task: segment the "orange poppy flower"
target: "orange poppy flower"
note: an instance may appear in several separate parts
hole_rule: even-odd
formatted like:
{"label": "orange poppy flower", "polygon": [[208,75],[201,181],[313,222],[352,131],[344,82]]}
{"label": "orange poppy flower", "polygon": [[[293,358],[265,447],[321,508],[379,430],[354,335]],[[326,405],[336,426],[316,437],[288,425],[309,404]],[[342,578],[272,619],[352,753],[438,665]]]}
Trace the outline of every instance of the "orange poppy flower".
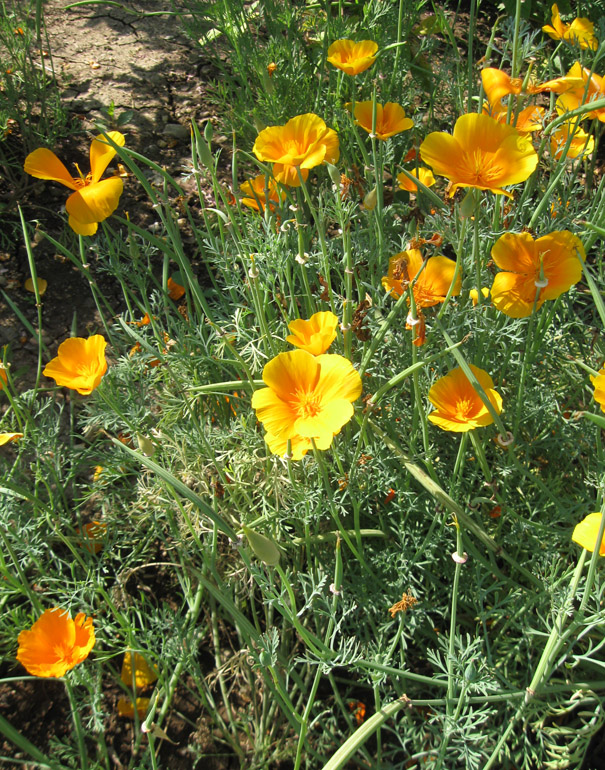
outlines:
{"label": "orange poppy flower", "polygon": [[571,24],[564,24],[561,20],[557,5],[555,3],[552,8],[552,25],[546,25],[542,27],[542,31],[549,35],[553,40],[564,40],[574,45],[578,45],[583,49],[597,50],[598,46],[598,40],[594,34],[594,25],[588,18],[575,18]]}
{"label": "orange poppy flower", "polygon": [[573,135],[565,157],[573,159],[583,154],[590,155],[594,151],[595,143],[594,138],[583,130],[573,121],[568,121],[555,130],[551,135],[550,140],[550,148],[552,156],[557,159],[561,158],[570,134]]}
{"label": "orange poppy flower", "polygon": [[[543,107],[532,105],[527,106],[520,111],[517,116],[514,124],[508,121],[508,109],[499,103],[502,109],[497,110],[486,102],[483,108],[483,114],[489,115],[498,122],[504,124],[513,125],[521,133],[530,133],[536,131],[542,130],[545,112]],[[514,110],[511,114],[511,121],[514,117]]]}
{"label": "orange poppy flower", "polygon": [[[518,95],[524,92],[523,85],[523,79],[519,78],[513,78],[503,71],[496,68],[485,68],[481,70],[482,84],[488,101],[492,107],[497,109],[498,111],[502,109],[501,100],[503,97],[511,94]],[[525,92],[531,94],[540,92],[543,87],[530,82],[526,87]]]}
{"label": "orange poppy flower", "polygon": [[[411,249],[397,254],[390,259],[388,274],[382,278],[382,285],[393,297],[398,298],[407,291],[408,286],[416,278],[412,288],[416,309],[432,307],[444,301],[454,277],[456,263],[444,256],[438,255],[428,258],[423,269],[424,261],[421,252],[417,249]],[[452,295],[457,296],[461,290],[462,279],[459,273]]]}
{"label": "orange poppy flower", "polygon": [[[596,545],[602,517],[601,512],[594,512],[585,517],[582,521],[575,526],[572,536],[572,540],[590,552],[594,552]],[[603,537],[599,546],[599,556],[605,556],[605,537]]]}
{"label": "orange poppy flower", "polygon": [[276,181],[294,187],[301,185],[297,170],[299,169],[303,180],[307,181],[309,169],[326,162],[334,164],[339,160],[339,142],[337,132],[328,128],[322,119],[310,112],[291,119],[283,126],[274,126],[266,128],[259,133],[253,147],[253,152],[259,160],[273,163],[273,175]]}
{"label": "orange poppy flower", "polygon": [[448,178],[452,183],[449,194],[450,198],[458,188],[472,187],[512,197],[512,193],[505,191],[502,186],[517,184],[526,180],[537,166],[538,158],[529,138],[523,136],[513,127],[499,123],[487,115],[472,113],[458,117],[452,135],[442,132],[433,132],[425,139],[420,147],[420,153],[423,161],[432,167],[434,173]]}
{"label": "orange poppy flower", "polygon": [[[582,265],[586,257],[583,245],[579,238],[568,230],[551,232],[535,241],[529,233],[506,233],[499,238],[492,249],[491,256],[498,267],[505,271],[496,275],[491,290],[492,303],[499,310],[510,317],[521,318],[531,315],[538,290],[537,310],[547,300],[555,299],[580,280],[582,273]],[[543,274],[544,286],[540,283]]]}
{"label": "orange poppy flower", "polygon": [[353,76],[358,74],[368,69],[375,62],[375,55],[378,50],[378,44],[370,40],[365,40],[357,42],[347,39],[340,39],[331,44],[328,50],[327,61],[347,74]]}
{"label": "orange poppy flower", "polygon": [[86,659],[95,644],[95,636],[92,619],[79,612],[73,621],[67,612],[59,608],[47,609],[30,629],[21,631],[18,638],[17,660],[23,665],[30,674],[40,677],[60,677]]}
{"label": "orange poppy flower", "polygon": [[[388,102],[384,105],[376,104],[376,119],[375,136],[383,141],[397,134],[410,129],[414,124],[412,120],[406,117],[404,109],[398,103]],[[373,112],[373,101],[355,102],[354,111],[355,123],[367,132],[372,134]],[[345,108],[350,109],[352,103],[346,103]]]}
{"label": "orange poppy flower", "polygon": [[[417,169],[413,169],[409,171],[410,175],[417,177],[421,183],[428,187],[434,186],[436,180],[431,170],[425,167],[420,167]],[[403,173],[399,173],[396,178],[400,189],[413,193],[417,192],[418,186]]]}
{"label": "orange poppy flower", "polygon": [[8,382],[8,377],[5,365],[1,362],[0,363],[0,392]]}
{"label": "orange poppy flower", "polygon": [[113,213],[117,207],[124,184],[118,175],[101,181],[101,177],[115,154],[115,150],[104,140],[106,135],[118,146],[124,146],[125,136],[118,131],[110,131],[107,135],[101,134],[92,141],[90,149],[90,173],[85,176],[76,165],[79,176],[74,178],[64,165],[51,150],[44,148],[37,149],[28,155],[24,164],[24,171],[36,178],[58,182],[75,191],[67,198],[66,207],[69,218],[69,225],[78,235],[93,235],[97,231],[98,223],[103,221]]}
{"label": "orange poppy flower", "polygon": [[[582,67],[580,63],[576,61],[567,74],[567,79],[575,85],[561,93],[556,103],[557,110],[560,114],[577,108],[584,104],[605,98],[605,77],[590,72],[588,68]],[[583,119],[597,119],[601,122],[605,122],[605,108],[599,108],[583,115]]]}
{"label": "orange poppy flower", "polygon": [[288,328],[293,333],[285,338],[289,343],[316,356],[325,353],[333,342],[337,335],[338,317],[329,311],[314,313],[309,320],[297,319],[289,323]]}
{"label": "orange poppy flower", "polygon": [[257,211],[264,211],[267,204],[267,194],[268,192],[269,209],[274,212],[276,203],[279,206],[286,196],[285,192],[280,190],[275,180],[270,178],[266,183],[265,175],[259,175],[250,180],[246,181],[240,185],[240,191],[246,196],[241,199],[242,204]]}
{"label": "orange poppy flower", "polygon": [[605,412],[605,367],[600,369],[598,375],[590,378],[592,383],[594,386],[594,391],[593,398],[600,404],[602,412]]}
{"label": "orange poppy flower", "polygon": [[280,354],[266,364],[263,371],[263,380],[268,387],[255,391],[252,398],[252,406],[267,431],[266,440],[271,451],[276,454],[285,454],[288,440],[292,443],[293,459],[300,459],[311,447],[311,439],[319,449],[327,449],[331,445],[333,438],[352,417],[354,410],[352,404],[360,395],[362,390],[361,377],[348,360],[342,356],[326,354],[314,356],[304,350],[296,350]]}
{"label": "orange poppy flower", "polygon": [[58,349],[58,355],[48,363],[43,371],[44,375],[54,379],[58,386],[74,389],[82,395],[89,395],[100,383],[103,376],[107,370],[107,363],[105,357],[106,340],[100,335],[94,335],[86,339],[78,337],[69,338],[61,343]]}
{"label": "orange poppy flower", "polygon": [[167,281],[167,285],[168,295],[173,301],[178,301],[185,293],[185,288],[170,277],[169,277]]}
{"label": "orange poppy flower", "polygon": [[[441,378],[429,389],[428,399],[436,409],[428,415],[428,419],[442,429],[453,432],[465,432],[494,423],[493,417],[461,368],[457,367]],[[494,384],[492,379],[488,373],[476,366],[470,365],[472,371],[483,389],[496,412],[500,414],[502,410],[502,397],[493,389]]]}
{"label": "orange poppy flower", "polygon": [[[82,546],[91,553],[97,554],[102,550],[107,532],[107,526],[104,522],[92,521],[83,526],[81,530],[77,528],[76,533],[82,536]],[[92,480],[99,479],[96,473]]]}

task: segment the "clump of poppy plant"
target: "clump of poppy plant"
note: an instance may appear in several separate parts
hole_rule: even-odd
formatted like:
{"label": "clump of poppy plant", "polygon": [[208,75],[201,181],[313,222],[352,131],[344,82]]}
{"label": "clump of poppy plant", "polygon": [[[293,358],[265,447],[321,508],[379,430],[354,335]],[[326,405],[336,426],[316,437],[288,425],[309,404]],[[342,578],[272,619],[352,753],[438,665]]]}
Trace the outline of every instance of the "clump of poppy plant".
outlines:
{"label": "clump of poppy plant", "polygon": [[365,40],[357,42],[347,39],[341,39],[332,43],[328,49],[327,61],[350,76],[354,76],[368,69],[375,62],[376,54],[378,50],[378,44],[370,40]]}
{"label": "clump of poppy plant", "polygon": [[301,185],[299,174],[303,181],[307,180],[310,169],[327,162],[333,164],[337,163],[340,154],[338,134],[329,128],[321,118],[311,112],[291,118],[285,125],[268,127],[261,131],[257,137],[253,147],[253,152],[259,160],[273,163],[273,175],[276,181],[294,187]]}
{"label": "clump of poppy plant", "polygon": [[73,620],[66,611],[60,608],[53,608],[45,611],[29,630],[21,631],[18,638],[18,645],[17,659],[31,675],[42,677],[60,677],[87,658],[95,643],[95,633],[93,627],[93,619],[79,612]]}
{"label": "clump of poppy plant", "polygon": [[285,338],[291,344],[316,356],[326,352],[336,337],[337,333],[338,319],[336,315],[329,311],[323,311],[313,314],[308,320],[296,319],[288,324],[288,328],[293,333]]}
{"label": "clump of poppy plant", "polygon": [[[446,431],[457,432],[467,432],[476,428],[492,424],[495,420],[479,394],[461,368],[457,367],[441,378],[429,389],[428,399],[436,409],[428,415],[428,419],[434,424]],[[497,414],[502,412],[502,398],[494,388],[494,383],[490,375],[482,369],[473,365],[469,366]]]}
{"label": "clump of poppy plant", "polygon": [[314,356],[303,349],[280,354],[267,363],[263,370],[263,380],[268,387],[255,391],[252,398],[252,406],[267,432],[265,438],[271,452],[282,456],[286,455],[290,441],[292,459],[299,460],[315,445],[317,449],[324,450],[330,447],[333,438],[351,418],[354,412],[352,404],[361,394],[362,386],[361,377],[348,360],[342,356],[327,354]]}
{"label": "clump of poppy plant", "polygon": [[123,181],[118,175],[102,180],[100,179],[117,151],[105,140],[108,136],[116,145],[123,146],[125,142],[125,136],[116,130],[105,134],[100,134],[92,142],[90,148],[90,172],[84,175],[75,163],[79,175],[75,178],[51,150],[44,148],[37,149],[28,155],[24,164],[25,172],[40,179],[58,182],[75,191],[68,197],[65,207],[69,217],[69,225],[77,234],[90,236],[96,233],[99,223],[103,221],[116,210],[123,190]]}
{"label": "clump of poppy plant", "polygon": [[534,308],[538,309],[547,300],[556,299],[581,279],[582,267],[586,257],[583,245],[579,238],[568,230],[551,232],[535,241],[529,233],[506,233],[498,239],[491,252],[494,263],[504,271],[496,275],[491,290],[492,304],[504,314],[514,318],[529,317]]}
{"label": "clump of poppy plant", "polygon": [[89,395],[100,383],[103,376],[107,370],[107,363],[105,357],[106,340],[100,335],[93,335],[87,339],[76,337],[70,338],[62,342],[59,347],[57,356],[48,363],[43,371],[44,375],[55,380],[58,386],[70,388],[75,390],[82,395]]}
{"label": "clump of poppy plant", "polygon": [[442,132],[431,132],[419,147],[422,160],[430,166],[435,174],[446,177],[451,183],[449,192],[450,198],[458,188],[474,188],[512,197],[503,187],[525,182],[537,166],[538,156],[529,138],[520,134],[514,127],[500,123],[487,115],[473,113],[460,116],[454,127],[453,135]]}

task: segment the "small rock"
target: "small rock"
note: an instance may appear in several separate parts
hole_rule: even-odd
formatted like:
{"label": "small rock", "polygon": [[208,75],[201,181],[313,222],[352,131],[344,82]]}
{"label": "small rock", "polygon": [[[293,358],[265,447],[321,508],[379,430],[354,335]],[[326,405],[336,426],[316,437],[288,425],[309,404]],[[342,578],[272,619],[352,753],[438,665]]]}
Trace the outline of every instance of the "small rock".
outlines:
{"label": "small rock", "polygon": [[181,141],[190,141],[190,131],[189,127],[180,124],[168,123],[164,128],[162,134]]}

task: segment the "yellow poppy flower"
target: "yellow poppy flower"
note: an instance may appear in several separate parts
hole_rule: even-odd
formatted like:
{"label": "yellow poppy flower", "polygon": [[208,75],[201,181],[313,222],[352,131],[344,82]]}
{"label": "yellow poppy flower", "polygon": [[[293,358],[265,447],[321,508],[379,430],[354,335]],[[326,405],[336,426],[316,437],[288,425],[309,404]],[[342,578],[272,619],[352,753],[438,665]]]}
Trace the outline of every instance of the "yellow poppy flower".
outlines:
{"label": "yellow poppy flower", "polygon": [[[144,657],[138,653],[134,653],[134,682],[136,688],[143,688],[155,682],[158,678],[156,665],[150,666]],[[124,657],[121,672],[121,681],[128,686],[132,686],[133,680],[133,673],[132,668],[133,658],[133,654],[130,650],[126,650]]]}
{"label": "yellow poppy flower", "polygon": [[591,381],[594,386],[594,391],[593,398],[600,404],[602,412],[605,412],[605,368],[601,368],[597,376],[593,377],[590,377]]}
{"label": "yellow poppy flower", "polygon": [[[471,300],[474,307],[478,304],[479,296],[477,289],[470,289],[469,292],[469,296]],[[490,296],[490,289],[487,287],[482,287],[481,292],[482,296],[486,299]]]}
{"label": "yellow poppy flower", "polygon": [[141,720],[144,719],[147,713],[151,700],[150,698],[140,697],[136,697],[134,704],[131,698],[119,697],[117,704],[117,709],[119,717],[134,718],[135,704],[138,716]]}
{"label": "yellow poppy flower", "polygon": [[579,126],[572,121],[563,124],[552,133],[550,139],[550,150],[552,155],[555,159],[559,159],[562,155],[570,134],[572,134],[571,142],[567,150],[566,158],[576,158],[582,154],[589,155],[594,151],[595,144],[594,139],[591,135],[582,130]]}
{"label": "yellow poppy flower", "polygon": [[328,50],[327,61],[347,74],[353,76],[358,74],[368,69],[375,62],[375,55],[378,50],[378,46],[376,42],[369,40],[365,40],[357,42],[347,39],[340,39],[331,44]]}
{"label": "yellow poppy flower", "polygon": [[60,677],[86,659],[95,644],[95,636],[92,619],[79,612],[73,621],[67,612],[59,608],[47,609],[30,629],[21,631],[18,638],[17,660],[23,665],[30,674],[40,677]]}
{"label": "yellow poppy flower", "polygon": [[[576,61],[567,74],[567,79],[575,85],[567,89],[557,98],[556,107],[559,114],[575,109],[586,103],[605,98],[605,77],[590,72],[588,68],[582,67],[580,63]],[[605,122],[605,108],[600,108],[584,114],[582,118],[597,119],[601,122]]]}
{"label": "yellow poppy flower", "polygon": [[[428,399],[436,409],[427,416],[429,420],[444,430],[455,432],[465,432],[494,423],[493,418],[481,398],[460,367],[454,369],[435,383],[429,390]],[[492,379],[488,373],[476,366],[470,365],[471,370],[484,390],[489,400],[498,414],[502,412],[502,398],[493,388],[494,384]]]}
{"label": "yellow poppy flower", "polygon": [[[575,526],[572,536],[572,541],[577,543],[588,551],[593,553],[597,544],[597,540],[600,527],[602,514],[599,512],[594,512],[585,517],[582,521]],[[605,556],[605,537],[603,537],[599,546],[599,555]]]}
{"label": "yellow poppy flower", "polygon": [[511,193],[501,188],[505,185],[513,185],[525,181],[537,167],[538,157],[529,138],[523,136],[513,127],[499,123],[487,115],[472,113],[458,117],[452,135],[442,132],[433,132],[425,139],[420,147],[420,154],[423,161],[432,167],[434,173],[448,178],[452,183],[449,194],[450,198],[459,187],[471,187],[513,197]]}
{"label": "yellow poppy flower", "polygon": [[240,185],[240,191],[246,196],[241,199],[242,204],[257,211],[264,211],[267,204],[267,194],[268,192],[269,209],[274,212],[276,204],[280,205],[286,196],[285,192],[281,191],[274,179],[269,179],[266,184],[265,175],[258,175],[251,180],[248,180]]}
{"label": "yellow poppy flower", "polygon": [[[414,301],[417,309],[432,307],[444,301],[454,277],[456,264],[446,256],[437,255],[429,258],[421,272],[424,262],[421,252],[417,249],[411,249],[397,254],[390,259],[388,274],[382,278],[382,286],[396,299],[406,292],[409,284],[418,276],[413,286]],[[459,273],[452,295],[456,296],[461,292],[462,277]]]}
{"label": "yellow poppy flower", "polygon": [[289,323],[288,327],[292,334],[286,337],[287,341],[294,346],[310,353],[315,356],[325,353],[333,342],[337,335],[338,317],[329,311],[314,313],[309,320],[297,319]]}
{"label": "yellow poppy flower", "polygon": [[24,433],[14,432],[10,432],[6,433],[0,433],[0,447],[6,444],[17,440],[23,437]]}
{"label": "yellow poppy flower", "polygon": [[[410,175],[417,177],[421,183],[428,187],[434,186],[436,180],[431,170],[425,167],[419,167],[419,169],[413,169],[409,171]],[[418,186],[403,173],[399,173],[396,178],[400,189],[413,193],[417,192]]]}
{"label": "yellow poppy flower", "polygon": [[[101,177],[115,154],[115,150],[103,139],[105,135],[101,134],[92,141],[90,149],[90,173],[84,176],[76,164],[79,176],[74,178],[64,165],[50,149],[40,148],[27,155],[24,165],[24,171],[36,178],[58,182],[75,191],[67,198],[66,207],[69,218],[69,224],[75,232],[81,235],[92,235],[97,231],[98,223],[103,221],[113,213],[117,207],[124,184],[118,175],[101,181]],[[111,131],[106,134],[118,146],[123,146],[125,141],[124,135],[116,131]]]}
{"label": "yellow poppy flower", "polygon": [[[506,272],[497,273],[491,288],[492,303],[499,310],[510,317],[521,318],[531,315],[538,288],[539,292],[536,310],[547,300],[555,299],[580,280],[582,273],[582,264],[586,257],[583,245],[579,238],[567,230],[551,232],[535,241],[529,233],[506,233],[498,239],[491,251],[491,255],[496,265]],[[542,271],[545,285],[540,285]]]}
{"label": "yellow poppy flower", "polygon": [[333,438],[350,419],[354,411],[352,404],[361,394],[362,384],[360,376],[349,361],[342,356],[325,354],[316,357],[302,349],[280,354],[266,364],[263,371],[263,380],[268,387],[255,391],[252,398],[252,405],[266,430],[270,450],[275,453],[278,445],[280,455],[290,439],[296,446],[301,457],[310,447],[310,439],[314,440],[318,449],[326,449],[331,445]]}
{"label": "yellow poppy flower", "polygon": [[583,49],[597,50],[598,46],[598,40],[594,34],[594,25],[588,18],[577,18],[569,25],[562,22],[558,9],[558,5],[554,4],[551,9],[552,13],[552,25],[546,25],[542,27],[542,31],[549,35],[553,40],[565,40],[574,45],[578,45]]}
{"label": "yellow poppy flower", "polygon": [[[39,295],[42,296],[45,292],[49,283],[44,278],[37,277],[36,281],[38,289]],[[24,283],[24,287],[27,292],[35,293],[34,284],[32,278],[28,278]]]}
{"label": "yellow poppy flower", "polygon": [[69,338],[60,344],[57,356],[48,363],[43,371],[44,375],[54,379],[58,386],[74,389],[82,395],[88,395],[100,384],[101,380],[107,369],[105,354],[106,341],[102,335],[94,335],[86,339],[77,337]]}
{"label": "yellow poppy flower", "polygon": [[[410,129],[414,124],[412,120],[406,117],[404,109],[398,103],[388,102],[384,105],[376,104],[376,123],[375,136],[383,141],[397,134]],[[355,123],[367,132],[372,134],[373,112],[373,101],[355,102],[354,111]],[[352,103],[346,103],[345,108],[350,109]]]}
{"label": "yellow poppy flower", "polygon": [[339,158],[339,142],[337,132],[328,128],[322,119],[310,112],[291,119],[283,126],[274,126],[266,128],[259,133],[253,147],[253,152],[259,160],[273,163],[273,175],[276,181],[295,187],[300,185],[297,169],[299,169],[304,182],[308,177],[308,170],[325,162],[336,164]]}

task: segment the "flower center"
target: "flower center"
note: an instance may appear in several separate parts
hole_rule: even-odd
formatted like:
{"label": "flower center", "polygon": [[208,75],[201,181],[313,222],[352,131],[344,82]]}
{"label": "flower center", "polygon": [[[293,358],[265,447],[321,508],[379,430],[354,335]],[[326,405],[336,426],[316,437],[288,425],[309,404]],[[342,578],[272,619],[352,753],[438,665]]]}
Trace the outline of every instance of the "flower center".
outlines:
{"label": "flower center", "polygon": [[467,421],[470,416],[474,413],[475,409],[475,401],[468,398],[461,398],[456,402],[455,413],[456,418],[462,422]]}
{"label": "flower center", "polygon": [[295,398],[297,403],[295,409],[299,417],[306,418],[314,417],[321,411],[321,399],[319,395],[313,391],[297,391]]}
{"label": "flower center", "polygon": [[488,186],[494,181],[500,178],[502,174],[502,169],[498,164],[494,162],[494,154],[481,149],[476,149],[472,151],[465,153],[464,164],[466,167],[470,178],[468,181],[479,186]]}

